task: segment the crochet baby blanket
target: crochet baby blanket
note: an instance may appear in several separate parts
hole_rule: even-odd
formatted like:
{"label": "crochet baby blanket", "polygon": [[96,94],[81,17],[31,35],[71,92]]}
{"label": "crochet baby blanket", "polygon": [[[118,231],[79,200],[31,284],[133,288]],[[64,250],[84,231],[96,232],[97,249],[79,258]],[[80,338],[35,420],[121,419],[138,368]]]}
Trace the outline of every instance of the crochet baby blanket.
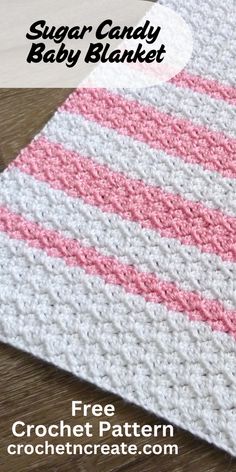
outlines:
{"label": "crochet baby blanket", "polygon": [[170,0],[164,4],[175,8],[193,29],[194,53],[186,70],[166,84],[139,90],[76,89],[42,131],[0,177],[0,339],[50,362],[123,397],[157,414],[236,455],[236,299],[235,295],[236,227],[235,181],[236,173],[236,131],[235,46],[236,42],[234,0],[219,1],[215,0]]}

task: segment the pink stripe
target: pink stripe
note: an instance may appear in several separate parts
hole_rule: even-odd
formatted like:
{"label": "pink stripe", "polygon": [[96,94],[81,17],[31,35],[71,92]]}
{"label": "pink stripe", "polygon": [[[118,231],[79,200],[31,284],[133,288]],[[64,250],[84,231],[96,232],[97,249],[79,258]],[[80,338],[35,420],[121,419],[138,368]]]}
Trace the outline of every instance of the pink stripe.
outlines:
{"label": "pink stripe", "polygon": [[63,259],[68,266],[81,266],[88,274],[101,276],[107,284],[121,285],[127,292],[143,296],[146,301],[161,303],[165,305],[168,309],[187,314],[191,320],[207,322],[213,329],[226,332],[236,337],[236,312],[226,310],[221,303],[203,298],[199,293],[180,290],[174,283],[161,281],[153,273],[148,273],[140,272],[133,266],[120,263],[116,258],[101,255],[94,247],[83,247],[80,242],[72,239],[65,238],[56,231],[45,229],[36,223],[31,222],[20,216],[11,212],[6,208],[0,206],[0,231],[6,233],[12,238],[25,241],[32,247],[44,250],[48,256]]}
{"label": "pink stripe", "polygon": [[189,88],[197,92],[203,93],[208,95],[216,99],[223,100],[227,102],[232,105],[236,105],[236,88],[226,85],[222,84],[215,80],[204,78],[200,76],[190,74],[186,71],[183,71],[169,81],[173,83],[177,86]]}
{"label": "pink stripe", "polygon": [[147,185],[141,181],[129,178],[122,174],[111,170],[107,167],[94,162],[90,158],[82,157],[74,152],[65,149],[62,145],[49,142],[44,138],[40,138],[25,149],[13,164],[17,166],[23,171],[32,175],[39,179],[50,183],[52,187],[66,191],[70,196],[82,198],[85,202],[99,207],[104,211],[118,214],[126,219],[138,222],[144,227],[158,230],[162,236],[179,239],[183,244],[199,246],[203,252],[216,253],[226,260],[236,260],[236,219],[223,214],[218,210],[210,210],[200,203],[188,201],[178,195],[168,193],[159,188]]}
{"label": "pink stripe", "polygon": [[77,89],[60,108],[63,110],[80,114],[93,121],[97,122],[102,125],[116,130],[122,134],[130,136],[147,144],[156,149],[163,150],[174,156],[180,157],[188,162],[200,164],[204,167],[208,169],[220,172],[222,175],[230,177],[236,176],[236,139],[231,138],[221,133],[211,131],[204,127],[193,124],[187,120],[174,117],[159,111],[154,107],[142,104],[134,100],[128,100],[117,94],[113,94],[103,89]]}

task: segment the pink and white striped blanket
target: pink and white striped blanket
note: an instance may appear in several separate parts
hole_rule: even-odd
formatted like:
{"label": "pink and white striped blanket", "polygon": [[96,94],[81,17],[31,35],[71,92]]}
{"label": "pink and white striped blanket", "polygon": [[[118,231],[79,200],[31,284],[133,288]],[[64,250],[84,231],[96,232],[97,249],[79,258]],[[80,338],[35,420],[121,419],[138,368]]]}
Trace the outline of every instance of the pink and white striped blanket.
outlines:
{"label": "pink and white striped blanket", "polygon": [[179,11],[194,31],[195,48],[192,60],[184,72],[166,84],[142,90],[77,89],[59,109],[42,131],[0,177],[0,339],[33,354],[132,401],[236,455],[236,178],[236,125],[235,50],[236,39],[233,0],[179,1],[171,0],[165,3]]}

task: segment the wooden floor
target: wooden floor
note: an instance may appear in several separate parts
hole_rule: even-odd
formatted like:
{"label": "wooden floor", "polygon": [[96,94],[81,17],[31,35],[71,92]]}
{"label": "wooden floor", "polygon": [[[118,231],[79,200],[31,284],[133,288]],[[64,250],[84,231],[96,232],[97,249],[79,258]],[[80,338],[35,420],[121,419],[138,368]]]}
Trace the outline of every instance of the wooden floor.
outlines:
{"label": "wooden floor", "polygon": [[[23,439],[13,440],[11,433],[11,423],[18,419],[31,424],[48,424],[55,423],[62,419],[72,425],[79,421],[71,417],[70,404],[72,400],[81,400],[86,402],[106,404],[113,403],[116,409],[116,415],[112,420],[112,424],[137,421],[143,424],[160,424],[161,420],[136,407],[126,403],[117,397],[102,391],[70,375],[13,348],[0,344],[0,375],[1,379],[0,400],[0,472],[72,472],[176,472],[236,472],[236,462],[223,452],[176,428],[174,442],[179,445],[179,456],[102,456],[86,456],[82,457],[74,456],[7,456],[6,451],[7,445],[13,442],[24,443]],[[0,90],[0,164],[2,169],[14,158],[22,147],[26,145],[52,115],[58,105],[63,101],[70,91],[61,89],[11,90]],[[130,442],[140,444],[142,440],[132,438]],[[96,425],[96,420],[91,417],[87,419]],[[110,437],[106,442],[113,443],[115,439]],[[93,438],[91,442],[99,442],[97,438]],[[150,443],[156,443],[153,438]]]}

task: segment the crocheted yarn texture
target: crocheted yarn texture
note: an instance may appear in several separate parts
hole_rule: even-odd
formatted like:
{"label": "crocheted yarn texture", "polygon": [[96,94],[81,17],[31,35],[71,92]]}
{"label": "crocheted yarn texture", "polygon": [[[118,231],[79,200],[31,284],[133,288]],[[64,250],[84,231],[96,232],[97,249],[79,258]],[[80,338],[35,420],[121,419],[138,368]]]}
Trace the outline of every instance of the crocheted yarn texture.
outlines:
{"label": "crocheted yarn texture", "polygon": [[[236,173],[236,92],[234,87],[235,65],[233,60],[236,42],[233,1],[207,0],[203,2],[179,0],[177,9],[194,30],[195,49],[191,62],[184,72],[170,82],[154,88],[136,91],[129,90],[111,91],[99,89],[76,90],[60,108],[43,130],[0,177],[0,301],[1,340],[30,352],[156,413],[236,455],[236,299],[235,295],[236,227],[235,181]],[[164,3],[176,8],[175,0]]]}

